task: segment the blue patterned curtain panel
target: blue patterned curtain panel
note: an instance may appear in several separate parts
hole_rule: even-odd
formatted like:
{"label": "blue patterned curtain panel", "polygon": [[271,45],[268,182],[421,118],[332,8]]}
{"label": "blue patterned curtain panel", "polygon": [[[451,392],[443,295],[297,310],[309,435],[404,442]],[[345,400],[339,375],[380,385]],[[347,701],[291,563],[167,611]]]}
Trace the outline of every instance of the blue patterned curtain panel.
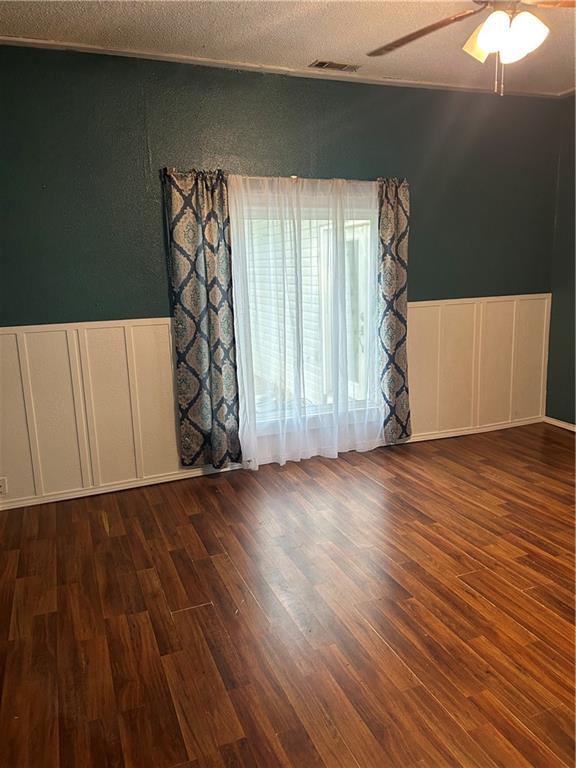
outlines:
{"label": "blue patterned curtain panel", "polygon": [[409,219],[409,186],[405,179],[378,179],[379,219],[379,301],[380,305],[379,330],[379,340],[382,366],[380,377],[381,392],[385,402],[384,439],[389,444],[407,439],[411,435],[407,362],[407,274]]}
{"label": "blue patterned curtain panel", "polygon": [[176,376],[180,431],[180,455],[182,465],[189,467],[211,465],[217,468],[242,460],[238,435],[239,407],[232,297],[230,229],[226,175],[220,170],[207,172],[193,170],[189,172],[166,171],[164,177],[166,206],[169,227],[172,313],[176,352]]}

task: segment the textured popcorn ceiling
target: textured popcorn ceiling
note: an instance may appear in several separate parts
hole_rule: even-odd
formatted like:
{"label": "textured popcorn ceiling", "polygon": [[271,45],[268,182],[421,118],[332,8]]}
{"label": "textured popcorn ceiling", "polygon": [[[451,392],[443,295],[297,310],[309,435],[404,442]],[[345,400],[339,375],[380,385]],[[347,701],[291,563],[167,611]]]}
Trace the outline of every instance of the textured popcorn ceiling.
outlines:
{"label": "textured popcorn ceiling", "polygon": [[[400,50],[377,59],[367,58],[366,52],[424,25],[461,10],[474,7],[472,2],[368,2],[312,1],[302,2],[236,1],[94,2],[67,0],[63,2],[0,2],[0,39],[25,38],[59,44],[66,47],[188,60],[200,63],[262,69],[310,75],[307,65],[316,59],[327,59],[361,65],[358,73],[337,75],[341,79],[428,85],[442,87],[491,90],[494,78],[494,56],[483,66],[462,52],[461,46],[486,13],[439,31]],[[543,46],[524,60],[508,66],[505,75],[505,91],[553,95],[564,93],[574,89],[574,31],[575,11],[568,9],[539,9],[535,12],[551,27],[551,33]]]}

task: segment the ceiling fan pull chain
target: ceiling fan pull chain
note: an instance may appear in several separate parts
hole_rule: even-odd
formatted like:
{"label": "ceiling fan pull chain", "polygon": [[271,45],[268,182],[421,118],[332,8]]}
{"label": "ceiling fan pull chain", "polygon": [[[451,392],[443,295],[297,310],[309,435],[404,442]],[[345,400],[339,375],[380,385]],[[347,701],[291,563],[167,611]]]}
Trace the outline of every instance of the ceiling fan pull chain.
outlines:
{"label": "ceiling fan pull chain", "polygon": [[496,52],[495,59],[495,70],[494,89],[494,93],[503,97],[504,93],[504,64],[501,62],[499,52]]}

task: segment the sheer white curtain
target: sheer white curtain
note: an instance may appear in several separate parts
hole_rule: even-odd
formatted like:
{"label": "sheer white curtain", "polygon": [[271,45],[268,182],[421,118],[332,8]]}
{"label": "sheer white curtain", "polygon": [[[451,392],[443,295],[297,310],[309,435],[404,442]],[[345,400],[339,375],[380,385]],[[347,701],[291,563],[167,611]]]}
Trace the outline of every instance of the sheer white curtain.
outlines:
{"label": "sheer white curtain", "polygon": [[303,459],[316,455],[331,457],[348,450],[368,450],[383,443],[384,402],[379,389],[380,364],[377,339],[378,317],[378,194],[376,182],[239,177],[231,175],[228,182],[232,238],[232,265],[240,408],[240,436],[244,465],[255,469],[259,464]]}

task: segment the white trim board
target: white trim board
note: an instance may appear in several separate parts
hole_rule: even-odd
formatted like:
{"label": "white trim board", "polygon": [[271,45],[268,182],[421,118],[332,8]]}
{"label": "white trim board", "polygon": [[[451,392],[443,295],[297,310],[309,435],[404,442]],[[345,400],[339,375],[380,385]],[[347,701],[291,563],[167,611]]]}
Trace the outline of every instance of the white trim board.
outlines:
{"label": "white trim board", "polygon": [[139,487],[194,478],[242,469],[240,464],[232,464],[226,467],[219,469],[208,467],[195,468],[188,470],[183,469],[176,473],[155,476],[123,482],[97,486],[90,488],[79,488],[60,493],[47,494],[43,496],[32,496],[15,500],[14,503],[8,502],[0,502],[0,510],[6,510],[26,506],[30,506],[61,501],[126,490]]}
{"label": "white trim board", "polygon": [[[241,464],[234,464],[227,467],[216,469],[208,467],[186,470],[166,475],[161,475],[119,483],[99,486],[90,488],[80,488],[65,492],[17,499],[13,502],[0,502],[0,511],[61,501],[126,490],[139,487],[194,478],[242,469]],[[434,440],[454,438],[503,430],[539,423],[548,423],[556,427],[576,432],[576,425],[545,417],[537,417],[514,422],[470,429],[449,431],[442,433],[430,433],[413,436],[402,444],[407,444]],[[380,446],[384,448],[390,446]]]}
{"label": "white trim board", "polygon": [[[183,468],[179,465],[173,367],[171,319],[163,317],[0,328],[0,411],[0,477],[7,478],[7,495],[0,500],[0,510],[73,498],[202,475],[215,470]],[[521,295],[408,302],[408,353],[413,435],[411,442],[478,433],[538,422],[544,420],[550,294]]]}
{"label": "white trim board", "polygon": [[552,425],[572,432],[576,432],[576,425],[569,422],[564,421],[553,418],[548,416],[544,416],[542,420],[544,422]]}
{"label": "white trim board", "polygon": [[[130,318],[121,319],[68,322],[25,325],[17,326],[0,326],[0,335],[21,332],[32,332],[54,330],[65,330],[79,328],[105,328],[130,326],[171,325],[171,320],[169,316],[141,318],[134,319]],[[508,300],[551,300],[551,293],[534,293],[532,294],[516,294],[494,295],[479,297],[472,297],[408,301],[408,307],[420,307],[461,304],[473,304],[481,302],[490,302]]]}
{"label": "white trim board", "polygon": [[[16,499],[14,503],[6,502],[0,503],[0,510],[7,510],[24,506],[32,506],[126,490],[139,487],[194,478],[242,469],[242,465],[234,464],[227,467],[217,469],[206,467],[187,470],[165,475],[161,475],[119,483],[115,483],[87,488],[80,488],[61,493],[47,494],[43,496],[33,496]],[[442,433],[432,433],[412,436],[405,444],[441,439],[446,439],[508,429],[538,423],[547,422],[559,427],[576,431],[576,427],[565,422],[538,417],[513,423],[508,423],[465,430],[458,430]]]}
{"label": "white trim board", "polygon": [[454,430],[448,430],[444,432],[428,433],[413,435],[405,442],[410,443],[465,436],[519,427],[544,422],[546,420],[542,417],[534,417],[510,422],[504,422],[497,424],[483,426],[466,429]]}
{"label": "white trim board", "polygon": [[[335,71],[312,69],[308,67],[299,68],[250,63],[241,61],[205,58],[193,56],[136,50],[117,49],[88,44],[23,37],[0,35],[0,45],[65,51],[178,63],[220,69],[228,69],[252,72],[258,72],[310,79],[331,80],[352,83],[433,90],[453,91],[469,93],[489,94],[493,92],[491,86],[463,86],[454,84],[396,79],[352,73],[345,74]],[[555,99],[563,97],[573,92],[573,87],[563,91],[553,92],[507,91],[506,96],[518,96]]]}

